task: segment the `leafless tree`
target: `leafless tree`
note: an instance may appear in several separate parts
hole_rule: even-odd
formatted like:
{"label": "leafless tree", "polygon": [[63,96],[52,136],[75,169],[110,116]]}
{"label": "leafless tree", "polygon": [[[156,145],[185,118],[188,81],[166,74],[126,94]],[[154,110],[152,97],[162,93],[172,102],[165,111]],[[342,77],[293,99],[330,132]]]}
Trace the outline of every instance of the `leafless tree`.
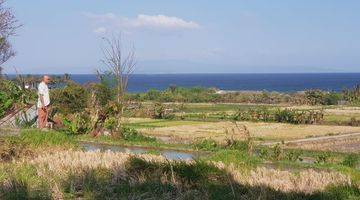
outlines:
{"label": "leafless tree", "polygon": [[103,56],[102,63],[107,67],[108,71],[113,77],[115,79],[116,95],[116,102],[119,109],[118,116],[116,116],[118,121],[117,125],[117,129],[120,130],[120,126],[121,120],[122,115],[127,103],[125,97],[127,91],[129,78],[133,74],[136,64],[135,50],[133,46],[129,51],[125,51],[122,45],[122,41],[121,34],[117,36],[113,36],[110,38],[104,38],[105,43],[105,47],[103,49]]}
{"label": "leafless tree", "polygon": [[21,26],[18,22],[18,21],[15,17],[11,9],[5,6],[6,0],[0,0],[0,65],[1,65],[7,61],[12,57],[16,54],[15,53],[12,48],[12,46],[9,41],[9,37],[16,35],[16,30]]}

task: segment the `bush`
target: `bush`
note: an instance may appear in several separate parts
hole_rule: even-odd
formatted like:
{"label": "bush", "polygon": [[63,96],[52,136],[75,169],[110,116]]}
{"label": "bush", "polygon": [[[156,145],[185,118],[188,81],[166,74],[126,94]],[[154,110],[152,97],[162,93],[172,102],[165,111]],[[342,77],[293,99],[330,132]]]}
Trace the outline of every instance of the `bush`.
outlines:
{"label": "bush", "polygon": [[198,150],[202,150],[213,151],[219,148],[219,146],[217,142],[215,140],[211,139],[205,139],[201,141],[194,144],[194,148]]}
{"label": "bush", "polygon": [[248,151],[249,147],[250,148],[248,143],[245,141],[235,140],[227,139],[226,141],[225,148],[236,150],[244,151]]}
{"label": "bush", "polygon": [[63,123],[65,127],[65,131],[69,133],[77,135],[82,134],[86,134],[90,132],[91,130],[92,129],[90,120],[89,115],[83,112],[81,113],[76,113],[67,117],[63,119]]}
{"label": "bush", "polygon": [[326,152],[324,152],[322,153],[317,155],[316,158],[315,163],[318,164],[324,164],[328,162],[331,157],[330,153]]}
{"label": "bush", "polygon": [[349,121],[348,125],[353,126],[360,126],[360,120],[359,120],[354,117],[353,116],[350,120],[350,123]]}
{"label": "bush", "polygon": [[339,101],[340,101],[344,98],[343,97],[341,93],[331,92],[329,93],[327,93],[324,97],[323,104],[326,105],[338,105]]}
{"label": "bush", "polygon": [[354,88],[350,89],[345,89],[343,92],[344,99],[349,102],[355,105],[360,105],[360,83],[358,86],[357,84]]}
{"label": "bush", "polygon": [[342,165],[354,168],[357,167],[358,164],[359,166],[360,162],[360,156],[357,154],[352,154],[345,156],[345,157],[343,161],[342,160]]}
{"label": "bush", "polygon": [[219,99],[220,95],[215,93],[215,90],[198,87],[192,88],[186,88],[170,86],[168,89],[163,91],[151,90],[143,94],[135,94],[129,95],[130,100],[145,101],[170,102],[190,102],[194,103],[203,102],[215,102]]}
{"label": "bush", "polygon": [[155,142],[156,140],[156,139],[151,137],[145,136],[141,134],[136,130],[132,128],[124,127],[122,129],[122,135],[124,140],[136,142]]}
{"label": "bush", "polygon": [[256,108],[243,111],[245,110],[240,110],[234,115],[233,119],[239,121],[239,120],[244,121],[253,121],[276,122],[285,123],[300,124],[314,124],[318,123],[322,121],[324,117],[323,110],[303,110],[283,109],[279,109],[274,111],[267,108]]}
{"label": "bush", "polygon": [[322,121],[324,117],[323,111],[321,110],[296,110],[288,109],[280,110],[280,109],[275,113],[275,117],[274,117],[276,122],[290,123],[295,124],[314,124],[318,123]]}
{"label": "bush", "polygon": [[269,152],[267,148],[261,148],[258,153],[259,157],[262,159],[268,159],[269,157]]}
{"label": "bush", "polygon": [[88,101],[89,97],[89,92],[83,87],[81,85],[70,82],[63,88],[59,88],[52,90],[51,89],[51,94],[54,110],[66,115],[67,114],[73,114],[79,112],[83,112],[87,106]]}
{"label": "bush", "polygon": [[99,102],[100,106],[106,106],[107,103],[113,99],[114,95],[112,91],[109,87],[104,84],[90,83],[86,88],[88,92],[95,96],[96,101]]}
{"label": "bush", "polygon": [[273,147],[273,151],[272,158],[275,160],[280,160],[282,158],[283,154],[283,150],[281,146],[279,145],[281,144],[277,144]]}
{"label": "bush", "polygon": [[235,114],[234,119],[234,120],[241,121],[266,121],[264,122],[274,121],[274,114],[267,108],[252,108],[254,109],[244,110],[240,110]]}
{"label": "bush", "polygon": [[172,113],[174,109],[168,108],[165,104],[158,102],[154,104],[152,109],[153,111],[153,113],[152,118],[157,119],[173,119],[175,118],[175,114]]}
{"label": "bush", "polygon": [[8,80],[0,79],[0,118],[6,114],[6,112],[7,112],[17,107],[21,107],[28,103],[35,98],[34,92],[29,90],[19,88],[14,82]]}
{"label": "bush", "polygon": [[301,151],[291,150],[290,151],[286,153],[285,158],[290,161],[294,161],[294,162],[302,159],[301,158],[300,156],[302,155],[302,152]]}

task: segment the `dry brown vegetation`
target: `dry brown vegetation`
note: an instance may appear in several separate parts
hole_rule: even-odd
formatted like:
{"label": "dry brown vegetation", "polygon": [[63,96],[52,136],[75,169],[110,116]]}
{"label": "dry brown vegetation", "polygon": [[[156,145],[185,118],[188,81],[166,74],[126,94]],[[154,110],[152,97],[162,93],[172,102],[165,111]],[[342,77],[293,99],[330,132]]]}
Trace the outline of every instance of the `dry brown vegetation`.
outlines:
{"label": "dry brown vegetation", "polygon": [[[324,190],[328,185],[350,185],[351,181],[349,177],[338,172],[307,170],[302,170],[296,173],[274,169],[270,169],[261,167],[250,171],[249,173],[245,173],[238,171],[235,167],[231,166],[227,167],[224,164],[220,163],[213,163],[218,169],[225,169],[231,175],[233,180],[239,184],[243,184],[253,186],[266,186],[279,191],[288,192],[298,192],[311,193]],[[56,176],[64,177],[68,174],[81,174],[85,169],[88,170],[103,168],[111,170],[113,180],[124,179],[127,177],[136,177],[136,174],[129,174],[126,169],[126,165],[130,158],[135,156],[126,153],[98,152],[65,151],[49,154],[44,154],[28,162],[36,166],[39,175],[47,178]],[[148,155],[138,155],[137,157],[149,162],[164,163],[171,163],[176,161],[169,161],[160,156]],[[166,180],[167,174],[163,174],[165,182],[176,182],[180,183],[180,181],[175,180],[170,176],[171,180]],[[193,161],[188,161],[186,165],[190,165]],[[142,181],[134,179],[135,182]],[[136,173],[142,173],[140,170]]]}
{"label": "dry brown vegetation", "polygon": [[[260,138],[268,140],[290,140],[310,137],[341,134],[348,133],[360,132],[360,127],[340,126],[316,125],[295,125],[279,123],[248,122],[240,122],[238,123],[247,126],[253,138]],[[176,125],[149,129],[145,128],[141,129],[141,132],[153,136],[168,136],[177,141],[182,140],[194,141],[200,139],[211,138],[222,142],[227,137],[225,130],[230,127],[234,126],[232,122],[207,122],[205,123],[186,125]]]}
{"label": "dry brown vegetation", "polygon": [[325,151],[343,152],[346,153],[360,153],[360,136],[354,136],[352,137],[341,138],[329,139],[315,141],[292,143],[287,144],[287,147],[294,148],[304,149],[308,150]]}

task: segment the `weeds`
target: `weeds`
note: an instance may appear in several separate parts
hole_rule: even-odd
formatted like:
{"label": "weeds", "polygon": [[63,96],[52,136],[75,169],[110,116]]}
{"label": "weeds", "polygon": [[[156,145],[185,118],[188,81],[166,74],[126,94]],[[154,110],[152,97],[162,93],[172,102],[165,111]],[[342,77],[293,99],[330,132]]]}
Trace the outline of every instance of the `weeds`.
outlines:
{"label": "weeds", "polygon": [[196,150],[200,150],[211,151],[217,150],[219,147],[219,145],[215,140],[211,139],[205,139],[201,141],[194,144],[193,145]]}
{"label": "weeds", "polygon": [[122,129],[122,134],[123,138],[125,141],[138,142],[156,142],[156,138],[145,136],[141,134],[136,130],[132,128],[124,127]]}
{"label": "weeds", "polygon": [[344,159],[341,164],[345,166],[347,166],[353,168],[357,167],[360,163],[360,155],[358,154],[349,154],[344,157]]}
{"label": "weeds", "polygon": [[283,150],[280,144],[279,143],[277,144],[273,147],[273,151],[272,158],[275,160],[280,160],[282,158],[283,154]]}
{"label": "weeds", "polygon": [[323,152],[323,153],[318,154],[316,157],[315,163],[320,164],[324,164],[328,162],[331,157],[331,154],[327,152]]}
{"label": "weeds", "polygon": [[291,150],[287,152],[285,156],[285,157],[287,160],[295,162],[299,160],[301,161],[302,160],[301,158],[302,152],[297,150]]}
{"label": "weeds", "polygon": [[324,118],[324,114],[322,110],[301,110],[287,109],[283,109],[271,110],[267,108],[256,108],[243,111],[245,110],[240,110],[234,115],[233,119],[237,121],[251,121],[274,122],[285,123],[298,124],[316,124],[322,122]]}
{"label": "weeds", "polygon": [[63,147],[75,147],[76,145],[75,139],[70,135],[64,133],[53,131],[42,132],[38,130],[34,130],[30,129],[28,130],[23,130],[19,139],[19,141],[23,144],[28,145],[32,147],[50,147],[54,146]]}

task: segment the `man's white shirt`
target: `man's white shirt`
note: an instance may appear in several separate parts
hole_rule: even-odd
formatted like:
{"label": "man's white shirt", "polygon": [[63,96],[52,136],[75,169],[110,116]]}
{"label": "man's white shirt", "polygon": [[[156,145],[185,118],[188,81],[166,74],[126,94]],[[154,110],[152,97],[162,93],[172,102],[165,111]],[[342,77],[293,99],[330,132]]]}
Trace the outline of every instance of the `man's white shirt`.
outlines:
{"label": "man's white shirt", "polygon": [[45,104],[44,106],[48,106],[50,103],[49,90],[47,84],[43,82],[41,82],[38,86],[38,100],[37,107],[40,108],[43,106],[41,102],[40,97],[40,95],[43,95],[44,104]]}

